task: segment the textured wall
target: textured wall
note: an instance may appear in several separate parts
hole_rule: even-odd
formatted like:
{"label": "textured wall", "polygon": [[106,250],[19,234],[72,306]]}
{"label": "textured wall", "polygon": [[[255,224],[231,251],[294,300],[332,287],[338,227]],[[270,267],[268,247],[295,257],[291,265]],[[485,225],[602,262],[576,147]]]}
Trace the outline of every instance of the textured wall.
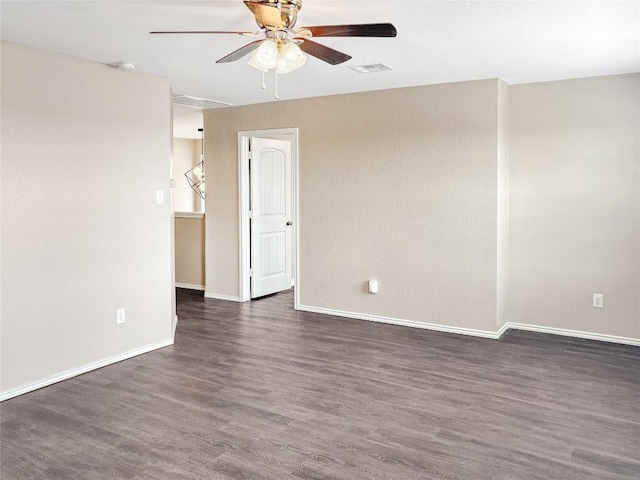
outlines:
{"label": "textured wall", "polygon": [[[167,80],[2,42],[1,150],[2,190],[1,221],[1,388],[2,392],[171,339],[172,301],[171,227],[172,221],[168,183],[171,141],[170,90]],[[126,323],[116,325],[116,308],[126,308]],[[165,191],[165,205],[155,204],[155,190]]]}
{"label": "textured wall", "polygon": [[[640,338],[639,283],[640,239],[639,235],[640,205],[639,189],[640,75],[639,74],[510,86],[511,147],[510,152],[510,321],[520,323],[636,338]],[[592,293],[604,293],[605,309],[592,308]]]}
{"label": "textured wall", "polygon": [[173,138],[173,177],[176,183],[173,193],[173,202],[174,211],[181,212],[202,212],[202,200],[189,185],[184,175],[188,171],[200,162],[201,140]]}
{"label": "textured wall", "polygon": [[[300,208],[300,275],[297,294],[301,305],[491,331],[496,331],[497,275],[497,168],[498,80],[487,80],[354,94],[205,111],[206,155],[209,184],[207,202],[207,292],[223,295],[238,296],[237,131],[298,126],[300,146],[299,186]],[[363,284],[372,277],[380,282],[380,294],[367,294]]]}
{"label": "textured wall", "polygon": [[196,286],[205,286],[205,222],[204,218],[187,218],[175,217],[175,280],[177,284]]}
{"label": "textured wall", "polygon": [[509,85],[499,80],[497,94],[497,124],[498,128],[497,143],[497,160],[498,164],[497,187],[497,243],[496,247],[497,263],[496,267],[498,280],[497,289],[497,329],[503,327],[508,321],[509,283],[509,133],[510,129],[509,122]]}

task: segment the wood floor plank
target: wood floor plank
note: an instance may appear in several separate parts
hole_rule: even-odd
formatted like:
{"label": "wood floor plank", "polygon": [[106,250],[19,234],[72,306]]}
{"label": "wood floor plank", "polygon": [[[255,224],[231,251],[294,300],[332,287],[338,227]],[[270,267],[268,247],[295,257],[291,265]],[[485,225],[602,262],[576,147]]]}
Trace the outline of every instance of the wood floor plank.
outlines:
{"label": "wood floor plank", "polygon": [[2,480],[59,479],[197,480],[281,479],[410,480],[640,480],[640,348],[515,330],[498,341],[293,311],[292,291],[242,304],[204,298],[201,292],[178,290],[179,321],[175,344],[7,401],[0,404],[0,476]]}

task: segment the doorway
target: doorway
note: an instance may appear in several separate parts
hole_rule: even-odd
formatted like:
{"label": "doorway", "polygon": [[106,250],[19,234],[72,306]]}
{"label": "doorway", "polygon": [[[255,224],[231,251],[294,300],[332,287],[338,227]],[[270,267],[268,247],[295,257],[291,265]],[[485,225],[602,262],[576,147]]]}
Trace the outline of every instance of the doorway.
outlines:
{"label": "doorway", "polygon": [[[240,281],[239,290],[241,303],[253,298],[283,290],[287,290],[298,283],[298,128],[242,131],[238,134],[240,255]],[[281,192],[286,192],[286,198],[282,197]]]}

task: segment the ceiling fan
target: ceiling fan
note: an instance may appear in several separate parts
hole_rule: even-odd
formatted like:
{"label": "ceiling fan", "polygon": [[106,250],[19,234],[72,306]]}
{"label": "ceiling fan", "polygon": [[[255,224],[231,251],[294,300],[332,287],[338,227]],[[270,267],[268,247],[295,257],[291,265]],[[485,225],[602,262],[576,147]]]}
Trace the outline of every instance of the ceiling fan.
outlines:
{"label": "ceiling fan", "polygon": [[304,27],[294,30],[298,13],[302,6],[302,0],[247,0],[243,2],[254,15],[260,30],[256,32],[230,31],[154,31],[150,34],[237,34],[247,36],[256,36],[263,33],[264,38],[250,43],[219,59],[216,63],[225,63],[237,61],[250,53],[254,52],[249,64],[265,72],[274,67],[278,73],[285,73],[295,70],[305,63],[306,57],[302,52],[315,57],[332,65],[336,65],[351,59],[349,55],[310,40],[319,37],[396,37],[397,31],[391,23],[314,26]]}

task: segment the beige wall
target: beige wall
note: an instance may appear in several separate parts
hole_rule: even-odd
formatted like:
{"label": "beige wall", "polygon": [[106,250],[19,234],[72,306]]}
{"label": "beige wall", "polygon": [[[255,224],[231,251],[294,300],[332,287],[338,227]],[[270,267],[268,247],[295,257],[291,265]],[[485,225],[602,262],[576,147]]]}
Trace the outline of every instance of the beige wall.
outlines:
{"label": "beige wall", "polygon": [[195,193],[188,183],[184,175],[188,171],[200,162],[202,140],[173,138],[173,177],[175,180],[175,187],[173,191],[174,211],[181,212],[203,212],[203,203],[200,196]]}
{"label": "beige wall", "polygon": [[[639,196],[640,74],[510,86],[511,141],[510,158],[510,322],[605,334],[640,339],[639,226]],[[605,309],[592,308],[592,293],[604,293]]]}
{"label": "beige wall", "polygon": [[188,218],[176,216],[175,221],[175,278],[178,286],[189,287],[204,287],[205,283],[205,222],[204,218]]}
{"label": "beige wall", "polygon": [[[104,361],[171,342],[172,307],[171,214],[169,186],[171,136],[170,91],[167,80],[134,72],[126,72],[99,64],[3,42],[1,46],[1,170],[1,368],[0,389],[2,394]],[[126,308],[126,323],[116,325],[116,308]],[[165,192],[166,203],[158,206],[154,200],[157,189]]]}
{"label": "beige wall", "polygon": [[[497,319],[497,258],[498,80],[487,80],[336,96],[205,111],[207,171],[211,180],[207,198],[207,292],[215,295],[238,296],[238,245],[237,132],[241,130],[298,127],[300,144],[299,186],[300,270],[297,294],[301,305],[305,306],[495,332]],[[366,294],[363,283],[372,278],[379,280],[380,294]]]}
{"label": "beige wall", "polygon": [[[419,87],[206,111],[208,169],[216,179],[208,204],[208,241],[207,292],[234,297],[238,294],[237,171],[237,130],[300,127],[300,249],[301,269],[298,290],[301,305],[374,317],[386,317],[495,332],[509,323],[640,340],[640,262],[639,133],[640,98],[638,74],[510,86],[496,80]],[[379,295],[365,294],[365,283],[370,277],[380,281]],[[605,293],[605,309],[592,308],[592,293]]]}
{"label": "beige wall", "polygon": [[497,159],[498,165],[497,186],[497,239],[496,250],[498,283],[497,288],[497,329],[502,328],[508,321],[509,283],[509,87],[504,81],[499,81],[497,92],[497,125],[498,129],[497,140]]}

